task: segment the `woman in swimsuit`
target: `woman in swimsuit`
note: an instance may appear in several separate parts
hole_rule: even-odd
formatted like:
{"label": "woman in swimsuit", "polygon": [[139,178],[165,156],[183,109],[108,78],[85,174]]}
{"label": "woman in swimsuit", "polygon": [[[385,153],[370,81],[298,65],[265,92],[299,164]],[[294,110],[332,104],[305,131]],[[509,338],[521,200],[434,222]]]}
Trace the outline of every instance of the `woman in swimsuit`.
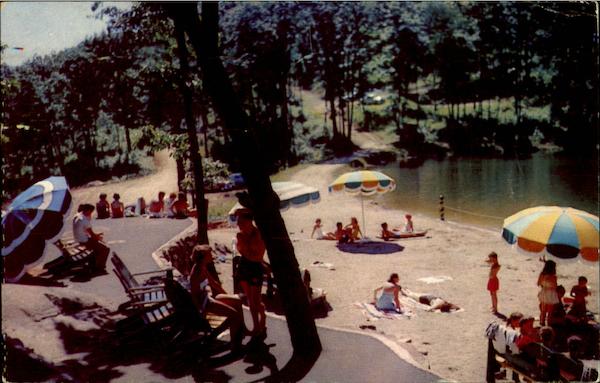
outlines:
{"label": "woman in swimsuit", "polygon": [[265,269],[263,263],[263,257],[266,249],[258,229],[253,225],[251,212],[245,208],[237,212],[238,217],[237,221],[240,231],[237,235],[237,249],[241,256],[240,262],[236,271],[236,276],[247,299],[248,306],[252,316],[253,324],[253,329],[251,335],[262,339],[266,338],[266,324],[265,307],[262,301],[261,294]]}
{"label": "woman in swimsuit", "polygon": [[347,231],[350,243],[351,242],[352,242],[359,239],[359,234],[361,238],[363,235],[361,231],[361,230],[356,217],[352,217],[351,219],[351,223],[345,227]]}
{"label": "woman in swimsuit", "polygon": [[541,287],[541,289],[538,294],[538,298],[540,303],[540,323],[543,327],[545,324],[546,315],[550,316],[554,307],[559,301],[557,291],[556,292],[557,287],[556,264],[554,261],[545,261],[544,267],[538,278],[537,285]]}
{"label": "woman in swimsuit", "polygon": [[192,298],[196,307],[202,312],[208,312],[228,318],[224,324],[230,327],[232,350],[240,349],[239,348],[243,339],[245,329],[244,325],[242,307],[240,298],[236,295],[227,294],[223,288],[211,275],[208,271],[207,266],[212,260],[212,251],[209,245],[198,245],[193,248],[192,257],[193,266],[189,276]]}
{"label": "woman in swimsuit", "polygon": [[[401,290],[401,286],[399,284],[399,277],[397,273],[392,273],[387,282],[383,285],[374,290],[374,300],[376,301],[375,305],[377,309],[382,310],[391,310],[400,312],[402,308],[399,301],[399,294]],[[377,292],[382,291],[381,295],[377,298]]]}
{"label": "woman in swimsuit", "polygon": [[498,257],[495,252],[491,252],[488,256],[487,262],[491,264],[489,274],[487,289],[490,293],[492,304],[491,310],[495,313],[497,312],[497,292],[499,289],[499,280],[497,276],[501,266],[498,262]]}

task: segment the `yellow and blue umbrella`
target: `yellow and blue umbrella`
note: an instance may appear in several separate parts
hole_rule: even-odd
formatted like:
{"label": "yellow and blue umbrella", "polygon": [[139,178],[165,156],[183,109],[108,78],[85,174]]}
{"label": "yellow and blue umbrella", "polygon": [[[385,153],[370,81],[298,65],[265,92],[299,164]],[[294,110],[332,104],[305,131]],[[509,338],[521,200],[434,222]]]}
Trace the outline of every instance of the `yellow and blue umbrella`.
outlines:
{"label": "yellow and blue umbrella", "polygon": [[366,233],[364,213],[364,205],[362,196],[366,196],[386,193],[395,189],[396,185],[394,180],[381,172],[368,170],[362,170],[343,174],[337,178],[334,182],[329,185],[329,192],[338,192],[343,191],[350,194],[360,194],[361,196],[362,217],[363,225],[363,232]]}
{"label": "yellow and blue umbrella", "polygon": [[583,211],[567,207],[549,206],[540,206],[523,210],[509,217],[504,220],[502,236],[509,244],[515,244],[524,251],[532,253],[542,253],[542,252],[559,261],[582,259],[588,262],[598,262],[599,226],[599,221],[598,217]]}

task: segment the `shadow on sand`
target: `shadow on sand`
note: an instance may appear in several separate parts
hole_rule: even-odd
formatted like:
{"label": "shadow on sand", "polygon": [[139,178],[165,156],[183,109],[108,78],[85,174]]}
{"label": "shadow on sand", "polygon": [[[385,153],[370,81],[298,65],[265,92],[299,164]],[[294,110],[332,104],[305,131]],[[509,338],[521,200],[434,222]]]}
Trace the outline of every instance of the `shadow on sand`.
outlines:
{"label": "shadow on sand", "polygon": [[340,251],[349,253],[358,254],[390,254],[398,252],[403,251],[404,247],[396,243],[372,241],[370,242],[338,243],[337,247]]}

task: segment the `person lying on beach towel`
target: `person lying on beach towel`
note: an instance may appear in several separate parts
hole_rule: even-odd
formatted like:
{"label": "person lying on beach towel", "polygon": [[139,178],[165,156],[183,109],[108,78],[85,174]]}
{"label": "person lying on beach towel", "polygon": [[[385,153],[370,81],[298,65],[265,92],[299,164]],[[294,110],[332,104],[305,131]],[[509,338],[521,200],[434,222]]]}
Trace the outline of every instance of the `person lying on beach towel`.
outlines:
{"label": "person lying on beach towel", "polygon": [[450,312],[454,312],[462,309],[456,305],[452,303],[448,302],[441,298],[431,294],[425,294],[421,293],[413,292],[407,289],[403,289],[401,293],[406,296],[421,304],[429,307],[428,311],[439,311],[447,313]]}
{"label": "person lying on beach towel", "polygon": [[387,222],[385,222],[381,224],[382,231],[381,232],[381,239],[387,241],[392,239],[396,239],[400,238],[400,235],[393,232],[388,229],[388,225]]}

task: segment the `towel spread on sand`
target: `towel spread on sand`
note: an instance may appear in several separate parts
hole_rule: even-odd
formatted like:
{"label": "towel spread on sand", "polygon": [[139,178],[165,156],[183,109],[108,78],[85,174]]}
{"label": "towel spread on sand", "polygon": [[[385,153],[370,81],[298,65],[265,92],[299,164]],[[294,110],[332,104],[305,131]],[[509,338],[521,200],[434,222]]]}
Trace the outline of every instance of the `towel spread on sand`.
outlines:
{"label": "towel spread on sand", "polygon": [[419,278],[418,281],[421,281],[428,284],[432,284],[441,283],[446,281],[453,280],[453,278],[449,276],[430,276],[432,277],[427,277]]}
{"label": "towel spread on sand", "polygon": [[391,319],[410,318],[413,314],[407,310],[401,313],[397,312],[389,311],[383,311],[379,310],[371,303],[359,302],[355,302],[355,306],[361,309],[362,312],[365,317],[370,320],[387,319]]}
{"label": "towel spread on sand", "polygon": [[430,307],[415,301],[409,297],[401,296],[400,295],[399,300],[403,308],[402,312],[384,311],[377,309],[373,303],[366,303],[356,302],[355,306],[361,308],[365,316],[370,319],[382,319],[380,318],[390,319],[409,318],[415,315],[415,310],[418,309],[430,311]]}

